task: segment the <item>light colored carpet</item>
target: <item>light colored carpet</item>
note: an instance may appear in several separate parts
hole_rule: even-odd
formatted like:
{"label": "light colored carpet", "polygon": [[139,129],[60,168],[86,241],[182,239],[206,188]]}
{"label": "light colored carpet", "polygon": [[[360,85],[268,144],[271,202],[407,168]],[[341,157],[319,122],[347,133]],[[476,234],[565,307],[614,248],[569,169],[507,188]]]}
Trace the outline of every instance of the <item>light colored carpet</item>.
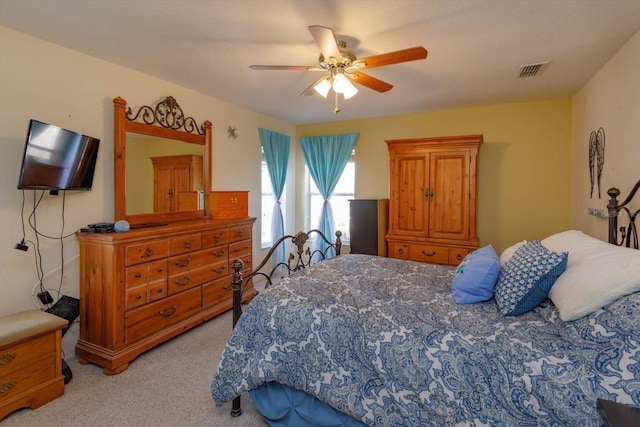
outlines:
{"label": "light colored carpet", "polygon": [[217,408],[212,399],[209,388],[217,368],[220,356],[231,331],[232,315],[230,311],[145,353],[129,364],[129,368],[119,375],[111,376],[104,375],[101,368],[91,364],[81,366],[75,358],[67,360],[74,377],[65,387],[65,395],[35,410],[23,409],[11,414],[0,423],[2,427],[21,426],[73,426],[83,427],[122,426],[197,426],[226,427],[230,426],[263,427],[269,425],[261,418],[247,393],[242,398],[243,414],[239,417],[230,417],[231,402]]}

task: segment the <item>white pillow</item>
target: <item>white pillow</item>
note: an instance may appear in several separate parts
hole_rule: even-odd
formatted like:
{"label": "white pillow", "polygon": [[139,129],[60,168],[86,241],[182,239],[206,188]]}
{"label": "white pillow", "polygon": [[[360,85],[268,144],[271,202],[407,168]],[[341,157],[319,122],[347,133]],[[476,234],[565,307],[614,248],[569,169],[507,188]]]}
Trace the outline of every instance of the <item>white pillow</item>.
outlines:
{"label": "white pillow", "polygon": [[640,251],[628,248],[615,246],[585,234],[577,230],[570,230],[550,236],[540,242],[547,248],[556,252],[569,252],[566,270],[556,281],[549,293],[549,297],[557,308],[563,321],[571,321],[590,314],[624,296],[640,290]]}
{"label": "white pillow", "polygon": [[527,242],[525,239],[524,241],[520,242],[518,242],[507,248],[501,253],[500,257],[500,261],[501,267],[505,267],[504,266],[511,258],[517,249],[519,248]]}

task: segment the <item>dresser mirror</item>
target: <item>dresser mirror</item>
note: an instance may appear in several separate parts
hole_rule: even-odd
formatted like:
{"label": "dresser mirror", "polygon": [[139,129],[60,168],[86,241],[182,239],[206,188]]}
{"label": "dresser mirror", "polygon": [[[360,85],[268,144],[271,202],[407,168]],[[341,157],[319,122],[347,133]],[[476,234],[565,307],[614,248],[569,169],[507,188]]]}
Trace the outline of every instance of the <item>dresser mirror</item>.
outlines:
{"label": "dresser mirror", "polygon": [[115,220],[125,219],[133,226],[173,222],[181,220],[209,217],[209,198],[203,196],[210,193],[211,168],[211,122],[205,121],[200,127],[192,117],[186,117],[174,97],[168,97],[158,103],[155,107],[145,106],[135,109],[128,107],[125,100],[118,97],[113,100],[114,114],[114,192]]}

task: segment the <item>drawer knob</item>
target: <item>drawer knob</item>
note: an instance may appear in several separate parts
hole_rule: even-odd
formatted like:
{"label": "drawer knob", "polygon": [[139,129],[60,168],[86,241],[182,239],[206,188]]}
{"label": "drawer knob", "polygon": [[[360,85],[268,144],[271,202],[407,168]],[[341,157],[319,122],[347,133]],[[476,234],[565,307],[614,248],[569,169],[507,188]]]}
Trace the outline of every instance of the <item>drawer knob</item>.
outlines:
{"label": "drawer knob", "polygon": [[17,379],[15,379],[11,382],[3,381],[0,385],[0,396],[2,396],[8,394],[17,384]]}
{"label": "drawer knob", "polygon": [[218,257],[223,257],[225,255],[225,251],[224,249],[220,252],[219,252],[215,250],[211,253],[215,256]]}
{"label": "drawer knob", "polygon": [[181,262],[178,260],[175,261],[174,264],[179,267],[185,267],[188,265],[189,265],[191,258],[190,260],[190,256],[187,256],[187,257],[184,262]]}
{"label": "drawer knob", "polygon": [[192,242],[190,240],[186,240],[184,243],[184,247],[187,248],[187,249],[192,247]]}
{"label": "drawer knob", "polygon": [[10,354],[8,353],[3,353],[0,357],[0,367],[5,366],[12,362],[15,358],[16,356],[16,352],[14,352]]}
{"label": "drawer knob", "polygon": [[238,234],[239,236],[243,236],[244,234],[244,230],[239,230]]}
{"label": "drawer knob", "polygon": [[161,267],[157,269],[158,274],[159,273],[162,273],[163,271],[163,267],[162,269]]}
{"label": "drawer knob", "polygon": [[398,254],[403,254],[404,252],[402,248],[400,248],[397,250]]}
{"label": "drawer knob", "polygon": [[142,274],[138,272],[139,273],[136,273],[134,277],[137,279],[141,278],[142,276]]}
{"label": "drawer knob", "polygon": [[158,288],[157,290],[158,294],[162,294],[163,292],[163,288]]}
{"label": "drawer knob", "polygon": [[226,269],[226,267],[222,266],[224,267],[216,268],[212,268],[212,269],[214,272],[220,274],[218,273],[223,273]]}
{"label": "drawer knob", "polygon": [[462,255],[460,254],[459,253],[456,257],[457,260],[460,261],[463,259]]}
{"label": "drawer knob", "polygon": [[152,248],[151,247],[147,247],[145,251],[145,255],[148,257],[152,256],[154,252]]}
{"label": "drawer knob", "polygon": [[178,307],[177,305],[174,305],[171,309],[165,312],[165,310],[161,310],[159,313],[159,315],[166,318],[172,316],[176,311]]}
{"label": "drawer knob", "polygon": [[428,257],[436,255],[436,252],[435,251],[430,253],[427,253],[423,250],[421,251],[423,255]]}
{"label": "drawer knob", "polygon": [[138,294],[137,296],[136,294],[136,300],[140,300],[142,299],[142,295]]}
{"label": "drawer knob", "polygon": [[215,237],[215,241],[218,242],[221,240],[221,236],[220,235],[216,235]]}
{"label": "drawer knob", "polygon": [[176,285],[183,286],[187,285],[190,281],[191,277],[190,276],[186,276],[184,281],[181,281],[177,279],[174,280],[174,282]]}

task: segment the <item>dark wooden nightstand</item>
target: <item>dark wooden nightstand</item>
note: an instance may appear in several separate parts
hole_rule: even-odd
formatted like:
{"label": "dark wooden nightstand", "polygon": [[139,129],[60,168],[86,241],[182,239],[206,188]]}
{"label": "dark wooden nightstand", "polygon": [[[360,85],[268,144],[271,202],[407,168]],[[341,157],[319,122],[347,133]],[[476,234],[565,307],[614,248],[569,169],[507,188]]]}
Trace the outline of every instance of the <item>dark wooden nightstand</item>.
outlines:
{"label": "dark wooden nightstand", "polygon": [[640,408],[601,399],[597,399],[597,407],[603,422],[602,426],[609,427],[640,427]]}

